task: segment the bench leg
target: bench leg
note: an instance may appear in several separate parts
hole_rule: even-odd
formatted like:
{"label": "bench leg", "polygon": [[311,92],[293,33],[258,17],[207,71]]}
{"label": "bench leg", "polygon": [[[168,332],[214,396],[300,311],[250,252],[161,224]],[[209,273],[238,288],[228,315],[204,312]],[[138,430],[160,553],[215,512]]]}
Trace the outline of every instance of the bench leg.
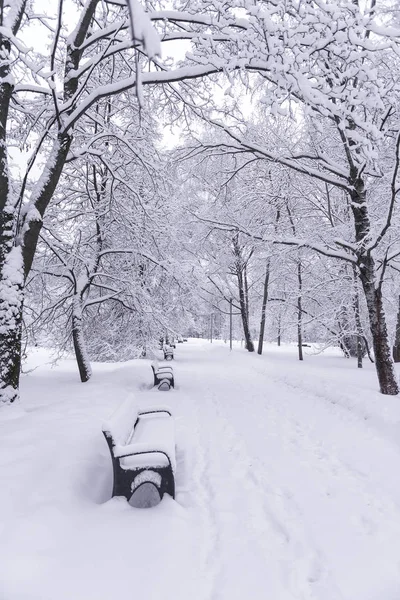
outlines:
{"label": "bench leg", "polygon": [[162,479],[162,483],[160,493],[162,499],[164,493],[169,494],[174,500],[175,496],[175,484],[174,475],[171,468],[166,468]]}

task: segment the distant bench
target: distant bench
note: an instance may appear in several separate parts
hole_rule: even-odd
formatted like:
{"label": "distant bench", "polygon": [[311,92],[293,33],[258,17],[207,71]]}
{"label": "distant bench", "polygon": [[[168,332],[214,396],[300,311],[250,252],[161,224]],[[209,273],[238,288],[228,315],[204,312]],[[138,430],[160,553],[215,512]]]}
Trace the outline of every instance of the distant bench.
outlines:
{"label": "distant bench", "polygon": [[174,499],[175,493],[175,487],[174,474],[176,470],[174,420],[169,409],[162,407],[156,407],[139,411],[130,397],[121,405],[107,422],[103,424],[103,432],[110,451],[113,468],[113,489],[112,496],[123,496],[129,501],[133,493],[143,484],[150,483],[154,485],[159,492],[160,500],[166,492]]}
{"label": "distant bench", "polygon": [[170,346],[164,346],[163,350],[164,352],[164,359],[166,360],[170,360],[174,359],[174,351],[172,347]]}
{"label": "distant bench", "polygon": [[173,370],[171,366],[159,366],[155,364],[151,364],[151,366],[153,373],[154,386],[158,386],[158,390],[169,390],[172,386],[174,389],[174,379]]}

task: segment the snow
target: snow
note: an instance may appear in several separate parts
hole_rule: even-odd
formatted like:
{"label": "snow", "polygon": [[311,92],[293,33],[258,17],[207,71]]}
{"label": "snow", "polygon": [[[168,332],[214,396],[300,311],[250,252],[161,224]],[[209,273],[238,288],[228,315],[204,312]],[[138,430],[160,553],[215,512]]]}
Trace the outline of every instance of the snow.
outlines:
{"label": "snow", "polygon": [[132,485],[132,489],[135,490],[141,485],[145,483],[152,483],[158,488],[160,488],[162,481],[161,475],[154,471],[150,470],[146,470],[138,474],[134,481]]}
{"label": "snow", "polygon": [[[4,336],[9,332],[13,332],[18,325],[17,323],[22,302],[22,295],[21,291],[23,283],[23,260],[21,246],[13,246],[7,254],[3,268],[2,278],[0,282],[0,334]],[[0,404],[7,401],[15,399],[15,390],[10,384],[1,390],[1,397]],[[3,369],[6,362],[3,356]]]}
{"label": "snow", "polygon": [[[128,445],[117,445],[114,450],[114,455],[117,457],[127,456],[120,464],[125,468],[134,468],[141,465],[142,461],[141,457],[135,456],[135,453],[149,453],[157,451],[157,453],[149,454],[146,458],[147,466],[168,466],[169,461],[174,472],[176,471],[175,450],[174,419],[165,413],[161,413],[162,417],[158,415],[154,414],[140,416],[139,420],[135,428],[132,439]],[[137,460],[140,460],[140,465],[137,465]]]}
{"label": "snow", "polygon": [[144,10],[141,4],[136,0],[127,0],[131,19],[132,37],[135,40],[140,40],[148,57],[153,58],[157,56],[161,56],[161,41],[155,29],[152,24],[148,14]]}
{"label": "snow", "polygon": [[400,596],[400,483],[398,472],[400,449],[400,398],[379,395],[374,367],[367,362],[363,371],[332,349],[316,355],[313,348],[305,348],[305,362],[296,361],[296,347],[265,345],[264,356],[251,355],[238,345],[229,353],[229,343],[190,340],[176,348],[175,376],[177,387],[167,398],[174,415],[177,447],[176,502],[166,495],[158,506],[148,509],[133,508],[122,498],[110,499],[112,484],[112,462],[100,428],[127,395],[132,393],[141,408],[153,406],[160,393],[153,387],[150,361],[140,360],[117,364],[95,364],[93,378],[82,386],[73,360],[64,360],[52,369],[46,351],[35,349],[28,361],[29,374],[23,377],[21,404],[0,410],[0,598],[7,600],[114,600],[118,598],[193,600],[397,600]]}
{"label": "snow", "polygon": [[[168,467],[170,463],[166,455],[160,452],[156,452],[143,454],[129,455],[120,459],[121,467],[128,470],[137,469],[144,467],[152,467],[157,468],[164,467]],[[146,446],[144,452],[149,449]]]}
{"label": "snow", "polygon": [[110,434],[116,444],[125,445],[128,441],[138,417],[138,409],[132,394],[129,394],[127,398],[123,398],[123,400],[109,419],[104,422],[102,427],[103,431]]}

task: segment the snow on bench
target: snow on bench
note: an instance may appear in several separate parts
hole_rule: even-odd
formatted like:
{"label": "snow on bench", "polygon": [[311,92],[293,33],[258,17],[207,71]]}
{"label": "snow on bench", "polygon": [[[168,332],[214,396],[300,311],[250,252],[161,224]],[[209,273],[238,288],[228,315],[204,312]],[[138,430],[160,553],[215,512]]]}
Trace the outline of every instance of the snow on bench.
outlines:
{"label": "snow on bench", "polygon": [[102,429],[110,451],[113,467],[113,491],[112,496],[124,496],[129,501],[132,495],[142,484],[151,483],[156,487],[161,499],[166,492],[174,498],[175,492],[174,474],[176,470],[174,421],[169,408],[160,406],[154,407],[144,410],[138,410],[130,396],[115,412],[109,420],[103,424]]}
{"label": "snow on bench", "polygon": [[158,386],[158,390],[168,390],[172,387],[174,387],[174,380],[173,371],[171,366],[159,366],[154,362],[151,366],[153,373],[154,386]]}
{"label": "snow on bench", "polygon": [[174,351],[172,347],[168,346],[164,346],[163,350],[164,352],[164,359],[166,360],[170,360],[174,359]]}

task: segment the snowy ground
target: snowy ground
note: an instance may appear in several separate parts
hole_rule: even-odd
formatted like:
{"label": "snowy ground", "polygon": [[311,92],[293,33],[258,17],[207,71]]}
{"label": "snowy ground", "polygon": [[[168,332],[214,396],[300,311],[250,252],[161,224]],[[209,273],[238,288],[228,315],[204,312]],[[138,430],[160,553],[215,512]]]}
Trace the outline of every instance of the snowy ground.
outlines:
{"label": "snowy ground", "polygon": [[[400,398],[380,396],[374,371],[370,364],[362,371],[332,351],[318,356],[306,355],[304,363],[296,361],[295,348],[267,346],[264,357],[249,355],[238,346],[231,354],[225,344],[193,340],[177,346],[174,366],[177,388],[165,394],[149,388],[152,378],[148,360],[114,365],[94,365],[94,379],[85,385],[78,383],[74,361],[63,361],[56,369],[45,364],[47,354],[36,351],[29,364],[42,365],[24,378],[22,407],[0,410],[0,600],[400,600]],[[133,391],[140,407],[162,402],[171,406],[176,417],[178,461],[176,502],[166,496],[159,506],[146,510],[131,508],[123,498],[110,499],[111,463],[100,425],[128,393]]]}

